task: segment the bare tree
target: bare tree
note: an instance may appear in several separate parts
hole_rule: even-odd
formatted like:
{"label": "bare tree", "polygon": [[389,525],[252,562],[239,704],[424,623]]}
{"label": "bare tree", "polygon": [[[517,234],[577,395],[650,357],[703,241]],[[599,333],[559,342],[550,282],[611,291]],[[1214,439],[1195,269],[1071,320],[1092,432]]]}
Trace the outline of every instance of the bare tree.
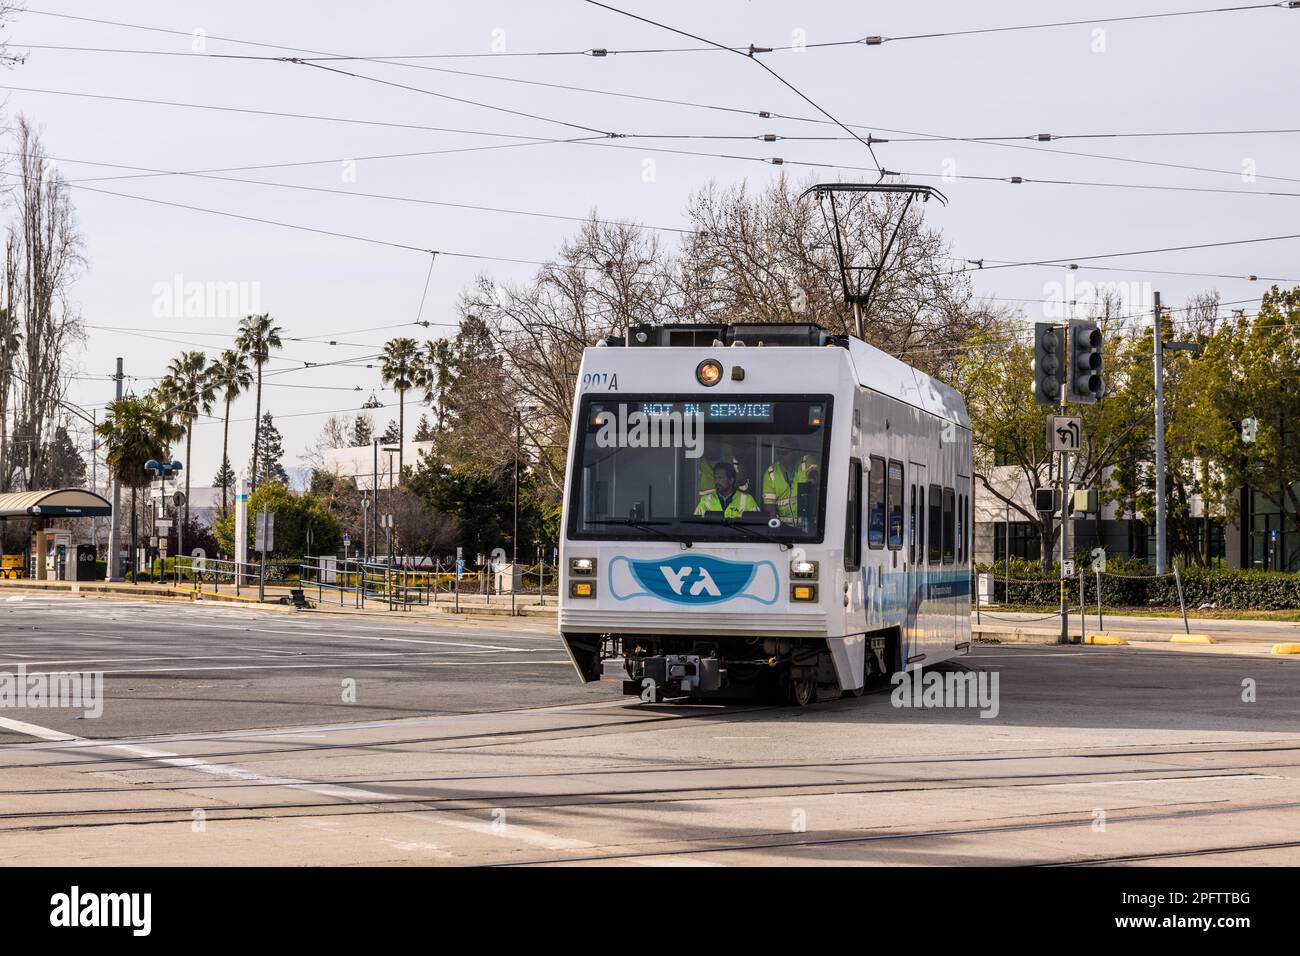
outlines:
{"label": "bare tree", "polygon": [[83,264],[82,243],[65,182],[49,162],[38,134],[23,116],[17,123],[18,180],[14,196],[16,213],[7,235],[2,309],[9,315],[7,322],[20,338],[8,373],[16,380],[16,401],[12,410],[14,424],[0,487],[11,487],[21,460],[25,487],[38,488],[45,478],[43,449],[51,437],[48,431],[57,420],[56,408],[66,393],[70,369],[66,360],[71,346],[85,338],[81,320],[68,303],[67,291]]}
{"label": "bare tree", "polygon": [[[783,176],[756,193],[744,183],[722,190],[712,184],[693,197],[687,214],[695,228],[682,244],[678,274],[682,316],[688,321],[753,322],[815,322],[842,335],[853,332],[852,314],[845,302],[831,221],[815,198],[799,198],[813,180],[797,183]],[[874,345],[932,373],[950,370],[946,356],[975,330],[990,327],[997,315],[976,301],[966,274],[953,269],[943,235],[924,221],[924,207],[915,204],[905,213],[899,196],[862,194],[843,201],[839,207],[840,235],[847,263],[855,267],[848,280],[851,293],[862,294],[873,280],[877,266],[883,262],[865,318],[866,338]],[[897,237],[889,243],[897,223]]]}

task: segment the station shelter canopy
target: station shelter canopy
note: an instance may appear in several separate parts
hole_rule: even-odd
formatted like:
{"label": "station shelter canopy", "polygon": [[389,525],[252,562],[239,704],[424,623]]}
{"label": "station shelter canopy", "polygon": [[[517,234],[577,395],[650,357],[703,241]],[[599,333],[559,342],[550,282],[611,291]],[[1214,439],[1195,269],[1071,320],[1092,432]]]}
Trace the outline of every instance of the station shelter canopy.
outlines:
{"label": "station shelter canopy", "polygon": [[61,489],[28,491],[0,494],[0,519],[19,518],[40,518],[95,517],[111,515],[112,507],[110,502],[98,494],[82,489]]}

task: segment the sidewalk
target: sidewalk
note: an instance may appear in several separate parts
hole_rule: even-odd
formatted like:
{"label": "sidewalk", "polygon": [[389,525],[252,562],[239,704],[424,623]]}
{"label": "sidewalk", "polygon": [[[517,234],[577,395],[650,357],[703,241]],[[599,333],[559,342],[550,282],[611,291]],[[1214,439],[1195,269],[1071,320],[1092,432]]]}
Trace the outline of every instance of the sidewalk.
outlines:
{"label": "sidewalk", "polygon": [[[0,580],[0,593],[55,593],[86,596],[177,602],[227,603],[289,613],[296,611],[288,602],[291,586],[283,584],[269,585],[265,588],[266,601],[258,602],[256,586],[242,588],[238,595],[232,586],[223,585],[219,593],[207,585],[200,591],[188,585],[173,586],[160,584],[98,581],[92,582],[23,580]],[[458,603],[454,595],[440,593],[436,602],[402,608],[400,604],[390,610],[382,599],[367,597],[364,608],[356,607],[356,594],[341,594],[326,589],[322,592],[310,586],[304,588],[304,594],[314,607],[308,612],[363,616],[435,618],[445,616],[488,617],[509,617],[512,612],[510,595],[460,594]],[[553,620],[558,612],[556,595],[546,595],[545,604],[539,604],[538,594],[517,595],[515,606],[518,616]]]}
{"label": "sidewalk", "polygon": [[[1103,615],[1101,623],[1094,612],[1082,620],[1077,612],[1070,615],[1068,631],[1072,639],[1097,644],[1166,644],[1184,647],[1195,645],[1248,645],[1267,650],[1274,646],[1300,642],[1300,622],[1189,618],[1185,629],[1182,618]],[[1007,643],[1056,644],[1060,635],[1059,616],[1003,611],[996,609],[981,609],[978,622],[972,613],[972,635],[978,639]]]}

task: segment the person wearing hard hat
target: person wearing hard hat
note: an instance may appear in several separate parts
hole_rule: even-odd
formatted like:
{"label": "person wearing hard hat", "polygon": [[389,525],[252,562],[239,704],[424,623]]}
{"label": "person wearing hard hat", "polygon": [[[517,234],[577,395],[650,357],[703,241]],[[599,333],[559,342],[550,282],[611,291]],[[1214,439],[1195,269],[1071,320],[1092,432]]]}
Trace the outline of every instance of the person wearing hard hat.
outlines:
{"label": "person wearing hard hat", "polygon": [[760,510],[757,501],[748,493],[738,490],[736,486],[736,469],[729,461],[719,461],[713,467],[714,489],[701,496],[694,515],[702,516],[710,512],[721,512],[724,518],[736,518],[748,512],[756,512]]}

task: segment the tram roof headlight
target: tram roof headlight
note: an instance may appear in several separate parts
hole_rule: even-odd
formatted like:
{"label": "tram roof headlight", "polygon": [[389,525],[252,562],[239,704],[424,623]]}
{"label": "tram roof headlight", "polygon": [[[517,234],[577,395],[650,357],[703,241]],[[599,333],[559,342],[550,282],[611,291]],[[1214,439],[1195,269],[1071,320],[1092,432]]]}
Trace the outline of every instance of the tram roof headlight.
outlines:
{"label": "tram roof headlight", "polygon": [[715,385],[722,380],[723,370],[721,365],[717,360],[709,359],[699,363],[696,370],[697,381],[708,388]]}

